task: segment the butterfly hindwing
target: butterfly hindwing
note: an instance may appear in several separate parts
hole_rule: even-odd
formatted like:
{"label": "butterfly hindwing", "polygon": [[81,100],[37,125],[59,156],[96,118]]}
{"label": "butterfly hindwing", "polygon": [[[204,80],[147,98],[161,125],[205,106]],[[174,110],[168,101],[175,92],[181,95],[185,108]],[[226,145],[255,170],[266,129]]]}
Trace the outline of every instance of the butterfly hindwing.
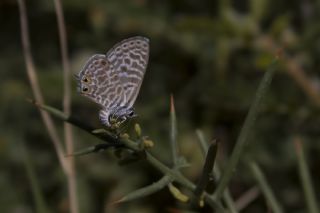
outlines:
{"label": "butterfly hindwing", "polygon": [[99,54],[94,55],[88,60],[83,68],[80,72],[78,76],[79,86],[79,90],[81,94],[89,98],[103,107],[106,108],[111,107],[112,103],[116,101],[116,92],[121,92],[122,89],[120,84],[120,80],[117,74],[113,72],[112,67],[107,59],[105,55]]}

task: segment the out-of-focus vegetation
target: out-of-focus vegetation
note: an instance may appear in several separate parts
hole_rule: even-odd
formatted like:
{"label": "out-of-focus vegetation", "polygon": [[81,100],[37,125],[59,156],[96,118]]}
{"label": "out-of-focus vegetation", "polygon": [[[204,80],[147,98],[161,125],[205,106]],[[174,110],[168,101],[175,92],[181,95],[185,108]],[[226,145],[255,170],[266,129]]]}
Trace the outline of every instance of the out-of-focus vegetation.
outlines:
{"label": "out-of-focus vegetation", "polygon": [[[289,212],[306,212],[307,204],[299,173],[294,142],[298,138],[302,141],[315,192],[320,192],[319,154],[320,122],[319,116],[320,98],[319,71],[320,41],[319,17],[320,4],[312,1],[273,1],[261,0],[239,1],[149,1],[145,0],[123,1],[114,0],[102,1],[63,1],[69,48],[69,54],[73,73],[77,74],[89,56],[95,53],[105,53],[117,42],[134,34],[149,37],[151,47],[150,60],[141,90],[135,106],[144,135],[149,135],[155,143],[152,152],[165,163],[171,165],[171,154],[169,142],[169,95],[174,93],[178,126],[178,139],[181,151],[191,165],[182,171],[195,183],[199,177],[204,160],[195,130],[202,129],[207,140],[216,138],[220,141],[217,160],[223,170],[231,152],[260,81],[275,52],[282,47],[284,56],[262,107],[243,157],[252,159],[259,164],[283,209]],[[34,212],[36,208],[27,168],[32,167],[48,208],[53,212],[68,212],[67,184],[53,146],[37,109],[25,100],[33,97],[27,77],[21,45],[18,7],[16,1],[4,0],[0,2],[1,47],[0,52],[1,77],[0,82],[0,157],[1,161],[0,182],[0,212]],[[80,212],[162,212],[180,208],[181,204],[165,189],[148,197],[127,203],[110,206],[110,203],[139,188],[158,180],[161,174],[143,161],[120,167],[111,151],[75,158]],[[32,50],[41,88],[47,104],[62,109],[63,84],[58,32],[53,2],[29,0],[27,4]],[[258,184],[245,161],[241,161],[229,186],[232,197],[236,201]],[[77,94],[74,79],[72,95],[72,115],[99,127],[98,106]],[[259,191],[251,202],[244,207],[243,212],[265,212],[270,208],[264,197]],[[79,149],[99,143],[97,139],[74,127],[75,147]],[[63,123],[55,119],[55,123],[62,135]],[[206,207],[203,211],[211,210]]]}

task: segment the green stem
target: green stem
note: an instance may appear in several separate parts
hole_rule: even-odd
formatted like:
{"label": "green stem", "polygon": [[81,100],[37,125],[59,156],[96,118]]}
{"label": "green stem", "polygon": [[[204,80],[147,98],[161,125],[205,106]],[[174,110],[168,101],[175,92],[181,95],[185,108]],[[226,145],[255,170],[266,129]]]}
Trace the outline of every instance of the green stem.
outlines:
{"label": "green stem", "polygon": [[254,162],[253,161],[249,161],[248,164],[253,174],[253,175],[257,181],[267,201],[271,208],[272,212],[277,213],[282,213],[283,211],[275,196],[265,177],[258,165]]}
{"label": "green stem", "polygon": [[260,107],[259,107],[268,90],[274,74],[276,69],[277,61],[279,60],[275,59],[270,65],[262,80],[256,93],[256,95],[252,105],[251,105],[250,109],[240,133],[233,151],[228,162],[215,192],[213,196],[215,200],[219,200],[224,191],[233,175],[233,173],[235,170],[238,162],[243,151],[245,146],[247,145],[250,134],[253,130],[254,124],[256,120]]}
{"label": "green stem", "polygon": [[136,199],[144,197],[152,194],[162,189],[168,185],[172,180],[173,179],[169,176],[163,176],[161,179],[154,183],[150,185],[139,189],[135,191],[130,193],[124,197],[114,203],[119,203],[131,201]]}
{"label": "green stem", "polygon": [[320,213],[319,208],[317,204],[316,197],[314,192],[314,188],[312,182],[308,168],[305,153],[301,140],[298,136],[295,141],[296,150],[298,167],[303,189],[305,196],[306,201],[308,210],[308,212],[313,213]]}
{"label": "green stem", "polygon": [[29,178],[30,183],[32,191],[32,193],[35,203],[36,208],[36,212],[41,213],[45,213],[49,212],[43,195],[39,185],[39,182],[35,173],[35,171],[31,161],[30,156],[24,143],[23,141],[23,143],[21,146],[21,152],[23,153],[24,159],[23,163],[24,162],[28,178]]}
{"label": "green stem", "polygon": [[[43,105],[33,102],[31,102],[38,107],[50,113],[64,121],[72,124],[80,128],[101,139],[106,142],[117,143],[122,143],[128,148],[134,151],[141,152],[136,142],[129,139],[116,138],[108,132],[106,130],[104,133],[98,134],[94,133],[95,128],[91,127],[90,125],[84,124],[78,120],[71,117],[66,116],[64,113],[57,109],[49,106]],[[152,155],[149,152],[145,151],[146,160],[154,167],[164,174],[169,176],[191,191],[195,191],[196,185],[189,180],[178,171],[176,169],[172,169],[168,167],[161,162]],[[214,209],[218,212],[225,212],[224,208],[218,203],[210,197],[212,196],[207,193],[204,193],[204,197],[207,203]]]}
{"label": "green stem", "polygon": [[[196,185],[189,180],[178,171],[171,169],[165,165],[149,153],[146,153],[147,159],[147,161],[157,169],[164,174],[171,176],[174,180],[182,185],[191,191],[193,191],[196,189]],[[211,195],[207,193],[204,193],[204,197],[206,201],[211,207],[215,209],[219,212],[226,212],[222,206],[211,198]]]}

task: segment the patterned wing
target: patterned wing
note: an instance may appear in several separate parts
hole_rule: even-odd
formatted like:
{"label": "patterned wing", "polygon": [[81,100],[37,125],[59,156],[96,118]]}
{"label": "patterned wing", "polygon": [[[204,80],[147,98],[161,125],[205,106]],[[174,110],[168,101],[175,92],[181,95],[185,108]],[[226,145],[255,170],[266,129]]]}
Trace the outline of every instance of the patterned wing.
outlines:
{"label": "patterned wing", "polygon": [[149,41],[147,38],[136,36],[122,41],[114,46],[112,49],[110,49],[106,55],[107,59],[110,63],[110,65],[119,78],[120,82],[123,92],[121,101],[118,106],[125,106],[129,108],[133,106],[139,92],[141,86],[148,62],[149,54]]}
{"label": "patterned wing", "polygon": [[[78,80],[78,91],[83,95],[89,98],[95,102],[99,104],[104,108],[108,108],[112,107],[115,103],[120,101],[121,97],[124,98],[123,90],[120,81],[118,74],[116,73],[105,55],[100,54],[96,54],[91,57],[77,76]],[[115,95],[120,93],[120,96]]]}

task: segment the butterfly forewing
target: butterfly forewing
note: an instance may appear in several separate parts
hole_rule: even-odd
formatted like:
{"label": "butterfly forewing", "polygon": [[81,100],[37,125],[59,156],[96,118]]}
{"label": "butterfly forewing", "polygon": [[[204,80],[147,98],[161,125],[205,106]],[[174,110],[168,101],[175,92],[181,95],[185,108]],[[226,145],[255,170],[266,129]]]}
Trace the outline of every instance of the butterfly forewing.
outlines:
{"label": "butterfly forewing", "polygon": [[118,74],[123,92],[122,96],[125,96],[121,101],[120,105],[123,106],[132,107],[136,99],[140,89],[146,69],[148,63],[149,53],[149,40],[146,38],[138,36],[124,40],[117,44],[111,49],[110,49],[106,55],[109,62],[114,71]]}

